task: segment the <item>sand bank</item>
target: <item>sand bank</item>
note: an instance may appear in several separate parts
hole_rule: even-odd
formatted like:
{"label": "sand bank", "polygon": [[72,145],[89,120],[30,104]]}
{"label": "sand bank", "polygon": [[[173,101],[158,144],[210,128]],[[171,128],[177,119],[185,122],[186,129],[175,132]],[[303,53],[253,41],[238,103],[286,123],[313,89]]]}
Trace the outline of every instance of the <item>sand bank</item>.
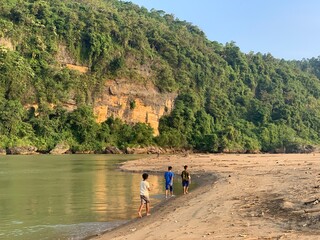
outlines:
{"label": "sand bank", "polygon": [[[121,170],[134,171],[163,172],[170,164],[176,173],[181,172],[183,165],[187,164],[194,181],[200,176],[208,182],[186,195],[174,198],[162,203],[154,209],[151,216],[138,219],[95,238],[99,240],[115,239],[119,240],[130,239],[136,240],[205,239],[313,239],[320,239],[320,154],[259,154],[247,155],[225,154],[193,154],[188,156],[178,155],[152,157],[135,161],[130,161],[121,166]],[[215,181],[213,175],[218,177]]]}

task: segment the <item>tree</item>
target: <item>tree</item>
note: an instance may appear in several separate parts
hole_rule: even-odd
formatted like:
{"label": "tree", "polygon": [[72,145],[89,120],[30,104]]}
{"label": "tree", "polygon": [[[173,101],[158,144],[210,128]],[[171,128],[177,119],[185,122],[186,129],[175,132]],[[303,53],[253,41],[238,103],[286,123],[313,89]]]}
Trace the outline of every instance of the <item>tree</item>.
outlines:
{"label": "tree", "polygon": [[34,77],[34,72],[25,60],[16,52],[9,51],[5,48],[0,46],[0,98],[3,98],[13,100],[23,99],[27,101],[28,92],[32,91],[30,84],[30,80]]}
{"label": "tree", "polygon": [[96,135],[99,130],[99,126],[98,123],[96,123],[94,115],[92,110],[93,109],[88,106],[81,106],[78,108],[70,113],[66,122],[72,133],[78,143],[89,147],[93,149],[94,149],[100,145],[97,142]]}

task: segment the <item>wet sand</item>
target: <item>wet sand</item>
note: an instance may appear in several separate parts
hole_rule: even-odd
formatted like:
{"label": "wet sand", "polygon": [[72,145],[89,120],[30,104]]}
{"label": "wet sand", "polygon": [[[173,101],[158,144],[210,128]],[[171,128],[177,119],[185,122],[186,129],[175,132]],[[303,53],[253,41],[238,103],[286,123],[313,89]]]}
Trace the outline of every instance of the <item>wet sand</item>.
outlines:
{"label": "wet sand", "polygon": [[320,153],[314,154],[251,154],[242,155],[230,154],[203,154],[151,156],[145,159],[127,162],[121,166],[122,170],[126,171],[163,173],[170,164],[177,176],[182,170],[185,164],[189,166],[193,181],[202,182],[201,186],[193,190],[188,194],[169,199],[152,209],[152,215],[131,221],[126,224],[95,238],[101,240],[115,239],[120,240],[129,239],[140,240],[198,239],[296,239],[320,239]]}

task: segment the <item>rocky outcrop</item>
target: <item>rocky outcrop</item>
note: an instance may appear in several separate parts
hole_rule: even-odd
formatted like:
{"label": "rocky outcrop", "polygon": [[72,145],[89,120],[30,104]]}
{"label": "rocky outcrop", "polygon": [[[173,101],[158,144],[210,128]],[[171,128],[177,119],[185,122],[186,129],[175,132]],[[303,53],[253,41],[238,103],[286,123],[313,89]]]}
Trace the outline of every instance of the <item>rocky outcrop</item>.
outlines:
{"label": "rocky outcrop", "polygon": [[126,79],[118,79],[116,80],[110,80],[106,81],[102,97],[100,99],[96,99],[94,109],[98,122],[104,122],[109,116],[117,117],[129,123],[135,123],[140,122],[149,124],[154,130],[154,134],[158,136],[159,119],[164,115],[170,113],[173,107],[175,99],[177,95],[176,93],[160,93],[150,81],[148,82],[138,84],[137,82]]}
{"label": "rocky outcrop", "polygon": [[132,148],[128,147],[125,149],[125,153],[128,154],[158,154],[156,155],[163,154],[180,154],[187,155],[193,152],[191,150],[172,148],[163,148],[154,146],[150,146],[148,147],[134,147]]}
{"label": "rocky outcrop", "polygon": [[123,152],[119,149],[118,148],[113,146],[108,146],[110,147],[106,147],[104,153],[107,154],[122,154]]}
{"label": "rocky outcrop", "polygon": [[90,69],[86,66],[81,65],[75,61],[74,57],[73,59],[67,48],[65,44],[61,43],[62,44],[59,44],[57,53],[56,58],[58,62],[60,62],[61,65],[71,70],[77,71],[80,73],[84,74],[88,72],[89,70]]}
{"label": "rocky outcrop", "polygon": [[293,143],[291,144],[281,148],[275,149],[274,153],[308,153],[317,152],[317,147],[310,145],[306,145],[297,143]]}
{"label": "rocky outcrop", "polygon": [[62,142],[64,143],[58,143],[55,147],[55,148],[50,151],[50,154],[63,154],[67,153],[70,149],[70,148],[69,144]]}
{"label": "rocky outcrop", "polygon": [[[132,77],[119,79],[105,80],[104,89],[101,90],[102,94],[99,98],[93,100],[94,112],[97,118],[97,122],[101,123],[111,116],[119,118],[128,123],[136,123],[140,122],[149,124],[154,130],[154,135],[158,135],[159,119],[164,115],[170,113],[173,108],[174,102],[177,95],[176,93],[160,93],[154,85],[152,80],[156,77],[152,69],[151,63],[146,63],[142,65],[140,63],[134,56],[126,56],[126,65],[132,74]],[[89,68],[78,63],[72,56],[64,43],[60,43],[58,47],[56,58],[60,65],[84,74],[90,72]],[[68,111],[72,111],[77,107],[72,96],[71,95],[69,101],[63,105]]]}
{"label": "rocky outcrop", "polygon": [[89,150],[87,151],[83,150],[83,151],[80,150],[78,151],[73,152],[76,154],[93,154],[96,152],[94,151]]}
{"label": "rocky outcrop", "polygon": [[28,155],[37,154],[37,148],[33,146],[23,146],[21,147],[14,147],[8,148],[8,152],[7,152],[8,154],[17,155]]}
{"label": "rocky outcrop", "polygon": [[86,74],[89,70],[89,68],[85,66],[70,64],[66,64],[66,67],[71,70],[77,71],[84,74],[85,72]]}
{"label": "rocky outcrop", "polygon": [[6,155],[6,149],[0,148],[0,155]]}
{"label": "rocky outcrop", "polygon": [[147,147],[139,148],[141,147],[135,148],[131,148],[127,147],[125,151],[128,154],[158,154],[166,152],[161,148],[159,147],[155,147],[151,146],[152,147]]}

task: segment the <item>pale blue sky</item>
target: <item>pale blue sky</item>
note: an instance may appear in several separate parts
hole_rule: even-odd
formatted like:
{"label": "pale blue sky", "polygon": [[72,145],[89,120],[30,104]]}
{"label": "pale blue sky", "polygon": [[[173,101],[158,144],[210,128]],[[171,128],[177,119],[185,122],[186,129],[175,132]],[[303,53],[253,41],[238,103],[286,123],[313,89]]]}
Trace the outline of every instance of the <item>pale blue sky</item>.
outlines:
{"label": "pale blue sky", "polygon": [[316,57],[320,56],[320,0],[131,0],[131,2],[150,9],[163,10],[181,20],[185,20],[197,26],[204,31],[209,40],[216,41],[224,44],[233,40],[241,50],[246,53],[251,51],[265,53],[270,53],[277,58],[283,58],[289,60]]}

